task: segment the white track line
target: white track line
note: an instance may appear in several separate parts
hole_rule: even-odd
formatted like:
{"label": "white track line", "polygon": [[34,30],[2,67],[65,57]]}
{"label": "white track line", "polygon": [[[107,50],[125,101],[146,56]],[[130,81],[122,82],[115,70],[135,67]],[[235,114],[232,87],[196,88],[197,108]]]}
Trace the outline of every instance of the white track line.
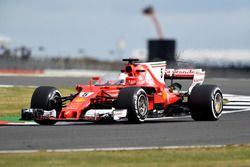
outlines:
{"label": "white track line", "polygon": [[241,102],[230,102],[223,105],[229,106],[227,105],[231,106],[229,105],[234,106],[250,106],[250,102],[243,102],[239,101]]}
{"label": "white track line", "polygon": [[167,117],[153,118],[146,118],[145,121],[152,121],[161,120],[165,120],[178,119],[187,118],[191,118],[191,116],[187,115],[189,116],[181,116],[171,117]]}
{"label": "white track line", "polygon": [[237,110],[242,109],[250,109],[250,107],[244,106],[223,106],[223,109],[230,110],[230,109],[235,110],[236,110],[239,109]]}
{"label": "white track line", "polygon": [[241,101],[245,102],[243,101],[250,102],[250,98],[248,97],[243,97],[245,98],[241,97],[229,97],[225,98],[224,96],[224,99],[227,99],[231,101]]}
{"label": "white track line", "polygon": [[249,99],[250,101],[250,97],[248,96],[226,96],[228,97],[223,96],[224,98],[237,99],[235,100],[245,99]]}
{"label": "white track line", "polygon": [[250,97],[246,95],[241,95],[231,94],[223,94],[223,97]]}
{"label": "white track line", "polygon": [[244,112],[250,112],[250,108],[246,108],[248,109],[236,110],[228,111],[224,111],[222,112],[223,116],[225,114],[237,113]]}
{"label": "white track line", "polygon": [[230,103],[240,102],[244,102],[249,104],[250,106],[250,99],[230,99]]}
{"label": "white track line", "polygon": [[229,102],[225,104],[224,103],[223,110],[224,108],[223,114],[237,113],[241,112],[245,112],[250,111],[250,96],[240,95],[227,94],[223,94],[224,99],[227,99]]}
{"label": "white track line", "polygon": [[190,146],[168,146],[156,147],[158,146],[152,147],[127,147],[109,148],[88,148],[70,149],[55,149],[37,150],[4,150],[0,151],[0,154],[19,153],[34,153],[42,151],[44,152],[44,151],[49,153],[54,152],[84,152],[103,151],[124,151],[143,150],[149,150],[168,149],[186,149],[205,148],[222,148],[227,146],[225,145],[194,145]]}
{"label": "white track line", "polygon": [[11,88],[18,87],[23,88],[21,87],[30,88],[35,88],[39,86],[29,85],[0,85],[0,87],[5,88]]}

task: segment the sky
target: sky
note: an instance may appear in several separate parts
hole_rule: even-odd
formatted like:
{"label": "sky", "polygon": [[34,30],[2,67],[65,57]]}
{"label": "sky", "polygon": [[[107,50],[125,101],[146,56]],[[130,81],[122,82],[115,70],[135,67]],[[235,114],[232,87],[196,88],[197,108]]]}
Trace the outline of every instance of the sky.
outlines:
{"label": "sky", "polygon": [[[209,49],[216,50],[239,49],[250,49],[250,0],[144,0],[52,0],[0,0],[0,35],[10,37],[12,40],[11,47],[23,45],[30,47],[34,53],[38,53],[38,47],[42,45],[45,49],[43,52],[49,55],[79,56],[79,49],[83,50],[84,54],[101,59],[112,59],[118,56],[128,57],[137,48],[147,49],[147,39],[157,39],[158,37],[154,26],[150,18],[142,14],[142,9],[150,5],[154,7],[157,16],[162,28],[165,38],[176,39],[178,51],[189,49]],[[123,41],[122,53],[118,51],[117,45],[118,41]]]}

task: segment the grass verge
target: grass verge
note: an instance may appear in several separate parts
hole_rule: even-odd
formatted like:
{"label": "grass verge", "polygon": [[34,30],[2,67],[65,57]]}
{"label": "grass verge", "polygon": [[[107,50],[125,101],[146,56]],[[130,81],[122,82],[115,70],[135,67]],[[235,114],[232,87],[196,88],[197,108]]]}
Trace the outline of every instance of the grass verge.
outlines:
{"label": "grass verge", "polygon": [[11,166],[28,167],[30,166],[35,167],[54,166],[69,167],[82,166],[86,167],[91,166],[114,167],[116,166],[125,167],[135,166],[140,167],[145,167],[149,166],[151,167],[158,166],[181,167],[197,166],[210,167],[223,167],[250,166],[250,147],[245,145],[246,146],[229,146],[221,148],[206,148],[184,149],[170,149],[148,150],[126,151],[106,151],[84,152],[66,152],[62,153],[50,152],[41,151],[36,153],[32,153],[20,154],[22,153],[1,154],[0,159],[0,166]]}

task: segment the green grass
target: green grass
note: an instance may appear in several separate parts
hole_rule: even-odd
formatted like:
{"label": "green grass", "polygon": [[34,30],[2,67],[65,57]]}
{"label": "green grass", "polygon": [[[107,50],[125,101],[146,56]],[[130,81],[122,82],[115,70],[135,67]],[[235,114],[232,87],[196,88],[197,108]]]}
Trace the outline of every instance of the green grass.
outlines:
{"label": "green grass", "polygon": [[117,166],[122,167],[128,167],[132,166],[141,167],[156,167],[160,166],[179,167],[199,166],[206,167],[223,167],[250,166],[250,146],[229,146],[224,148],[214,148],[180,149],[166,149],[152,150],[130,151],[104,151],[86,152],[50,153],[42,151],[37,153],[27,153],[23,154],[19,153],[11,154],[0,154],[0,166],[5,166],[12,167],[10,166],[27,167],[37,167],[52,166],[69,167],[82,166],[86,167],[90,166],[115,167]]}
{"label": "green grass", "polygon": [[[33,92],[35,88],[20,87],[8,88],[2,88],[1,86],[0,91],[0,117],[20,116],[21,109],[24,108],[29,108],[30,104],[31,97]],[[63,88],[59,89],[65,97],[71,93],[75,93],[74,88]]]}
{"label": "green grass", "polygon": [[15,123],[16,122],[23,122],[21,121],[20,120],[20,116],[6,116],[4,117],[0,117],[0,121],[5,121],[14,123],[13,122]]}

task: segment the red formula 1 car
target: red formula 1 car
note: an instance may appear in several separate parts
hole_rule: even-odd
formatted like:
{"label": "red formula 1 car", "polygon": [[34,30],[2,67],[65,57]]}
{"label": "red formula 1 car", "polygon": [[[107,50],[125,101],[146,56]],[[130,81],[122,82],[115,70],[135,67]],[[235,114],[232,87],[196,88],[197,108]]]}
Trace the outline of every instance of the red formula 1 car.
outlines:
{"label": "red formula 1 car", "polygon": [[[32,96],[30,109],[23,109],[21,114],[22,120],[32,119],[39,124],[46,125],[50,125],[54,124],[58,121],[88,121],[92,122],[103,121],[113,121],[126,120],[131,123],[140,123],[147,119],[169,117],[183,115],[190,115],[195,121],[213,121],[218,120],[222,113],[223,103],[222,93],[219,87],[212,85],[202,85],[206,73],[200,69],[166,69],[166,61],[158,62],[136,63],[137,59],[123,59],[128,62],[119,74],[111,78],[99,77],[93,77],[90,81],[89,85],[76,85],[76,93],[66,97],[62,97],[60,91],[53,87],[37,87]],[[177,79],[191,79],[192,83],[188,90],[183,92],[181,84],[172,82]]]}

